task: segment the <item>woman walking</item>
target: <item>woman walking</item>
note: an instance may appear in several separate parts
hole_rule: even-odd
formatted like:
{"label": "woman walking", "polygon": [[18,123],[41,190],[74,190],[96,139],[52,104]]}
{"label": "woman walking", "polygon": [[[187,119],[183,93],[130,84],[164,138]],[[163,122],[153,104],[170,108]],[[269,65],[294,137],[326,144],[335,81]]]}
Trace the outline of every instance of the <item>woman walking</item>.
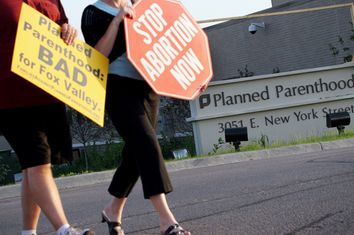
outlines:
{"label": "woman walking", "polygon": [[114,175],[108,191],[112,196],[111,200],[102,211],[102,218],[108,225],[110,235],[124,235],[121,223],[123,210],[129,195],[139,177],[141,177],[145,199],[149,199],[159,215],[161,235],[190,235],[191,233],[183,229],[178,223],[168,205],[165,195],[173,190],[165,165],[156,134],[158,118],[159,102],[160,98],[147,84],[128,60],[126,53],[123,21],[124,17],[134,17],[134,11],[131,6],[130,0],[100,0],[95,3],[86,7],[82,17],[82,29],[86,42],[98,50],[110,59],[106,99],[106,109],[115,127],[126,143],[122,152],[122,161]]}

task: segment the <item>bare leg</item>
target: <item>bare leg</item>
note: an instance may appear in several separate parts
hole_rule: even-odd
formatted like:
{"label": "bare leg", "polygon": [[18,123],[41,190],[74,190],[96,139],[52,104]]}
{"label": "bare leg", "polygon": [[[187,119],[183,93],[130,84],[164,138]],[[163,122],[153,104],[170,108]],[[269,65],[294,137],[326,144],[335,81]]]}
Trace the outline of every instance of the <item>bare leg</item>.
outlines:
{"label": "bare leg", "polygon": [[174,224],[178,224],[178,223],[175,218],[169,207],[167,202],[166,195],[164,194],[160,194],[150,197],[150,199],[152,203],[159,215],[160,221],[160,231],[165,232],[171,225],[175,225],[174,226],[172,233],[177,231],[177,234],[191,235],[192,234],[188,231],[184,230],[183,228],[178,225],[177,226]]}
{"label": "bare leg", "polygon": [[28,179],[28,172],[27,170],[23,170],[22,188],[21,195],[21,201],[23,213],[23,230],[36,230],[41,210],[39,206],[35,203],[31,193],[30,191]]}
{"label": "bare leg", "polygon": [[38,166],[27,169],[27,174],[29,190],[32,196],[33,200],[43,211],[55,229],[56,230],[65,224],[68,224],[61,201],[58,190],[52,175],[51,164],[46,164],[44,165]]}
{"label": "bare leg", "polygon": [[108,203],[104,209],[104,210],[106,214],[109,218],[112,221],[121,223],[122,219],[122,215],[125,204],[126,204],[127,198],[118,198],[114,197],[109,204]]}
{"label": "bare leg", "polygon": [[[158,213],[160,218],[160,226],[161,230],[165,230],[171,225],[177,223],[177,222],[174,217],[168,206],[166,199],[165,194],[160,194],[150,197],[150,199],[155,209]],[[104,209],[104,210],[106,214],[109,218],[112,221],[117,222],[121,222],[122,220],[122,216],[123,210],[127,200],[127,198],[116,198],[114,197],[109,204],[108,203]]]}
{"label": "bare leg", "polygon": [[160,229],[161,231],[165,231],[169,226],[177,223],[177,222],[168,205],[165,194],[160,194],[150,197],[150,199],[156,211],[158,212],[160,220]]}
{"label": "bare leg", "polygon": [[[151,197],[150,196],[150,200],[158,214],[159,214],[160,224],[160,230],[162,231],[166,231],[171,225],[178,224],[178,223],[170,209],[167,202],[165,194],[159,194]],[[127,198],[113,198],[110,203],[105,206],[104,211],[111,221],[121,223],[123,210],[127,200]],[[190,235],[190,233],[186,231],[185,233],[186,235]]]}
{"label": "bare leg", "polygon": [[[177,223],[177,222],[174,217],[167,204],[165,194],[159,194],[154,196],[150,197],[150,199],[155,209],[159,214],[160,218],[160,225],[161,229],[166,229],[171,225]],[[106,214],[109,218],[111,221],[120,222],[122,221],[122,216],[123,210],[127,200],[127,198],[116,198],[114,197],[109,204],[108,203],[104,209],[104,210]]]}

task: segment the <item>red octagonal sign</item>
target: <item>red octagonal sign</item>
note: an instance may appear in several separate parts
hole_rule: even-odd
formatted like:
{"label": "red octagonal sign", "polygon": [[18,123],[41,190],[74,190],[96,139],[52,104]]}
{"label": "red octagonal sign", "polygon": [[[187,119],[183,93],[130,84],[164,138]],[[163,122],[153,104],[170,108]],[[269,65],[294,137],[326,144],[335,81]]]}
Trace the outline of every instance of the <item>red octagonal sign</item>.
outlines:
{"label": "red octagonal sign", "polygon": [[158,94],[171,97],[190,100],[195,98],[200,92],[200,88],[208,83],[212,77],[212,67],[207,36],[180,2],[176,0],[140,0],[134,6],[136,17],[132,19],[125,18],[125,24],[127,48],[127,54],[129,59],[144,78],[154,90]]}

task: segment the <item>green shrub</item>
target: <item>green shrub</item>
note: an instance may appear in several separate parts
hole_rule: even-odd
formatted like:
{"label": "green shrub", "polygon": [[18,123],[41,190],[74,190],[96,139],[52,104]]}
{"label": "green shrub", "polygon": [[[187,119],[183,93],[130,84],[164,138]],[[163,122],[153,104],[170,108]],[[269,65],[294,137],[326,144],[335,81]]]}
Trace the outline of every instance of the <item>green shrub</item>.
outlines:
{"label": "green shrub", "polygon": [[76,159],[70,164],[57,165],[53,166],[53,173],[55,177],[72,174],[80,174],[90,172],[95,172],[113,169],[116,168],[119,161],[121,155],[121,151],[123,147],[123,143],[113,143],[99,146],[97,145],[88,146],[86,149],[87,159],[88,166],[86,171],[86,163],[85,158],[83,154],[85,154],[81,148],[80,153],[80,157]]}
{"label": "green shrub", "polygon": [[13,184],[14,182],[14,174],[21,172],[21,169],[19,163],[17,159],[14,155],[9,152],[3,152],[1,153],[0,154],[0,185],[4,185]]}
{"label": "green shrub", "polygon": [[168,138],[164,135],[159,141],[164,159],[173,159],[173,155],[172,152],[173,150],[182,149],[187,149],[191,156],[193,156],[196,154],[193,136],[180,137]]}

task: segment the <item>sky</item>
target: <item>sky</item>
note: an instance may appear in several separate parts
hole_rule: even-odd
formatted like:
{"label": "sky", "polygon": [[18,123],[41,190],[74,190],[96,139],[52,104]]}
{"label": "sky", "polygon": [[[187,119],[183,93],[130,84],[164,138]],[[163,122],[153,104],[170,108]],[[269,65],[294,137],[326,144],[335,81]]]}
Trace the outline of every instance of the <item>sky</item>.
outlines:
{"label": "sky", "polygon": [[[266,9],[271,7],[271,0],[181,0],[182,3],[188,11],[194,18],[196,21],[203,20],[217,19],[222,18],[231,17],[242,16],[262,10]],[[61,0],[64,6],[67,15],[71,24],[77,28],[80,32],[79,36],[82,40],[82,36],[80,28],[81,15],[84,7],[90,4],[95,2],[97,0]],[[201,27],[205,27],[211,24],[202,24]]]}

